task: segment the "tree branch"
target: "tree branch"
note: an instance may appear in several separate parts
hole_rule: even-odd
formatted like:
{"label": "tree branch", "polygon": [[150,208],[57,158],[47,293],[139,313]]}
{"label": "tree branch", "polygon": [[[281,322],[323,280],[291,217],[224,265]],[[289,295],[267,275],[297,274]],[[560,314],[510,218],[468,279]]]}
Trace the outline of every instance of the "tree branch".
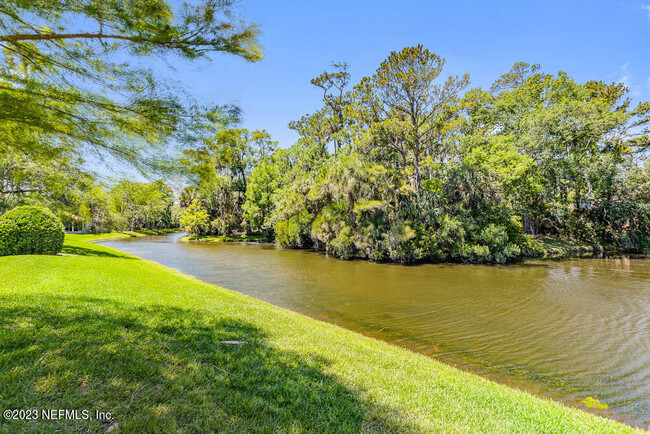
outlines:
{"label": "tree branch", "polygon": [[40,40],[67,39],[115,39],[135,41],[143,41],[144,39],[121,35],[107,35],[100,33],[75,33],[63,34],[49,33],[47,34],[21,34],[0,36],[0,42],[10,42],[19,41]]}
{"label": "tree branch", "polygon": [[0,190],[0,195],[17,194],[29,193],[42,191],[44,189],[36,188],[28,188],[30,189],[25,189],[5,190]]}
{"label": "tree branch", "polygon": [[218,41],[208,41],[196,42],[191,36],[180,40],[166,40],[154,39],[137,36],[131,36],[116,34],[90,33],[57,33],[35,34],[24,34],[4,35],[0,36],[0,42],[10,42],[48,40],[79,39],[111,39],[122,40],[139,43],[147,43],[165,46],[180,46],[185,45],[208,46],[213,47],[220,44],[223,44],[224,40]]}

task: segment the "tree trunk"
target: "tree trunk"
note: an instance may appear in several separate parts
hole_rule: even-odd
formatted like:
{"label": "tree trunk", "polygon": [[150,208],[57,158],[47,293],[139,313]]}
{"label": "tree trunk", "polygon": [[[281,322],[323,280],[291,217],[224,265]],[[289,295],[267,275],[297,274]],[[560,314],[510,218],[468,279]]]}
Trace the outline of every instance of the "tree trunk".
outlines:
{"label": "tree trunk", "polygon": [[421,182],[421,177],[419,165],[419,154],[416,154],[414,158],[415,166],[416,183],[415,188],[416,186],[416,192],[418,192],[419,194]]}
{"label": "tree trunk", "polygon": [[530,215],[528,211],[526,211],[524,218],[524,233],[532,235],[536,235],[535,225],[534,222],[530,217]]}
{"label": "tree trunk", "polygon": [[356,214],[354,211],[354,201],[353,197],[349,196],[348,198],[349,202],[349,216],[352,229],[356,227]]}

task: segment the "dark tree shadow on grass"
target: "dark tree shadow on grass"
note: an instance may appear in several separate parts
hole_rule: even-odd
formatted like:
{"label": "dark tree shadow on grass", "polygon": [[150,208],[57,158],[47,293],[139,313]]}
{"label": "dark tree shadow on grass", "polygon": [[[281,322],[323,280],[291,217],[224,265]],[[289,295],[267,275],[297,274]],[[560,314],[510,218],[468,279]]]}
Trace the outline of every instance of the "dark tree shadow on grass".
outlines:
{"label": "dark tree shadow on grass", "polygon": [[99,248],[87,248],[79,246],[64,245],[61,252],[62,254],[82,256],[102,257],[106,257],[126,259],[135,259],[135,257],[126,254],[120,253],[115,253],[98,249]]}
{"label": "dark tree shadow on grass", "polygon": [[368,402],[360,391],[352,389],[325,372],[329,362],[324,358],[280,350],[269,345],[263,332],[245,321],[220,317],[211,312],[157,306],[137,307],[104,300],[56,297],[35,297],[18,300],[0,298],[0,395],[4,408],[54,408],[110,411],[114,416],[112,421],[0,421],[0,431],[22,429],[41,431],[62,430],[102,431],[117,422],[120,430],[128,432],[211,431],[255,432],[352,432],[369,431],[390,432],[411,431],[415,429],[399,412]]}

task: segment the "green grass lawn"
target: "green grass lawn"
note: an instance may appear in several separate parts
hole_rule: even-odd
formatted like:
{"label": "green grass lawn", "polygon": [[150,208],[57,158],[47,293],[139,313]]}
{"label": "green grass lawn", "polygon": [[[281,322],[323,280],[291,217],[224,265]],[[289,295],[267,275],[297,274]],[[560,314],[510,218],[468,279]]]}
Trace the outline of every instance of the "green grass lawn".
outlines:
{"label": "green grass lawn", "polygon": [[497,384],[407,350],[342,329],[188,277],[170,269],[108,248],[88,243],[92,236],[67,236],[64,255],[0,257],[0,410],[33,408],[95,410],[111,412],[112,421],[8,421],[0,418],[0,431],[102,431],[108,429],[125,432],[229,431],[238,432],[414,432],[632,432],[626,426]]}

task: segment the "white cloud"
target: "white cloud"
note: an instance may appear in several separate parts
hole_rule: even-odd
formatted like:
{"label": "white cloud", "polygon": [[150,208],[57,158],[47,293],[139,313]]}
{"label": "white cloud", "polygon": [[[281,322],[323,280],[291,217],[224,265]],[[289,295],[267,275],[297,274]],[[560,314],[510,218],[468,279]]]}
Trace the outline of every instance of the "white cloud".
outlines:
{"label": "white cloud", "polygon": [[650,5],[639,5],[639,7],[647,12],[648,20],[650,20]]}
{"label": "white cloud", "polygon": [[619,70],[619,77],[616,81],[624,85],[629,88],[630,86],[631,75],[628,70],[629,64],[629,62],[620,67]]}
{"label": "white cloud", "polygon": [[[630,93],[630,95],[635,97],[641,94],[642,85],[637,82],[637,84],[633,84],[634,75],[629,70],[630,63],[629,62],[619,67],[618,76],[616,79],[616,82],[620,83],[627,87]],[[650,77],[648,80],[648,84],[650,87]]]}

